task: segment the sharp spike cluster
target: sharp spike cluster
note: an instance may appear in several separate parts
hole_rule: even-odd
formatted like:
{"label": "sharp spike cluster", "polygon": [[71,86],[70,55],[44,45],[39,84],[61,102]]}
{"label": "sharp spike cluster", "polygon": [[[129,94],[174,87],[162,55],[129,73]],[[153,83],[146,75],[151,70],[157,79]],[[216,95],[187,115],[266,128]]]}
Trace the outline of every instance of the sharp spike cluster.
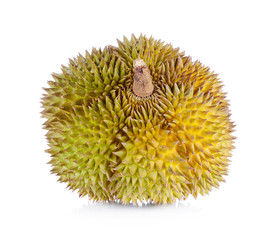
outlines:
{"label": "sharp spike cluster", "polygon": [[[197,61],[192,63],[191,58],[169,44],[141,35],[137,38],[133,34],[131,39],[118,40],[118,47],[110,46],[98,50],[93,48],[91,53],[86,51],[85,56],[80,55],[76,58],[70,59],[68,66],[62,66],[62,74],[52,74],[54,81],[49,81],[42,100],[43,107],[42,116],[47,119],[43,127],[48,130],[46,136],[50,145],[47,152],[51,154],[52,173],[58,174],[60,182],[66,182],[69,189],[77,190],[80,196],[87,196],[94,201],[118,201],[124,204],[132,203],[137,204],[143,201],[161,204],[173,203],[178,199],[185,199],[190,195],[206,194],[224,180],[223,176],[227,175],[234,138],[232,134],[235,125],[230,119],[229,105],[217,74]],[[145,62],[150,71],[154,87],[152,95],[145,97],[136,96],[132,90],[133,78],[133,61],[139,57]]]}

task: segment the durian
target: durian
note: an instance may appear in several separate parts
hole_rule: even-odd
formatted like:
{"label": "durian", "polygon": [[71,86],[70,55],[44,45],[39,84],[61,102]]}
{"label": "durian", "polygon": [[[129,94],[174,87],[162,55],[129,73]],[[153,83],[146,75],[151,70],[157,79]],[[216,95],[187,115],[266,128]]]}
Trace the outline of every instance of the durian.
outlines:
{"label": "durian", "polygon": [[118,40],[118,47],[110,46],[98,50],[94,48],[90,54],[87,50],[84,56],[79,54],[77,58],[70,59],[68,66],[62,66],[61,73],[52,75],[54,80],[48,82],[49,86],[42,99],[42,116],[47,119],[43,126],[47,131],[46,135],[49,145],[48,151],[51,155],[52,172],[58,176],[60,182],[66,182],[69,189],[77,190],[80,196],[88,196],[90,200],[105,202],[117,201],[123,204],[148,202],[158,204],[174,203],[176,200],[185,199],[190,195],[207,194],[222,181],[227,173],[234,142],[233,132],[234,124],[230,119],[229,104],[222,89],[222,84],[216,74],[198,61],[193,61],[177,48],[158,40],[141,35],[137,38],[133,34],[129,41],[125,36],[123,41]]}

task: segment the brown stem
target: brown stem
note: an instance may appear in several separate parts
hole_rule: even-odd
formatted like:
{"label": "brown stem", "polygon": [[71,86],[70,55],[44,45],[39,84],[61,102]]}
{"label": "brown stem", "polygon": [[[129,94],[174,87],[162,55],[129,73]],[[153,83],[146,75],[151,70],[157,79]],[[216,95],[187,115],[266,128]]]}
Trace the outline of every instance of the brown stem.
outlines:
{"label": "brown stem", "polygon": [[154,87],[153,83],[152,82],[152,78],[149,70],[146,64],[142,59],[138,58],[139,59],[135,59],[133,63],[134,75],[133,90],[134,94],[140,97],[145,97],[149,96],[153,93]]}

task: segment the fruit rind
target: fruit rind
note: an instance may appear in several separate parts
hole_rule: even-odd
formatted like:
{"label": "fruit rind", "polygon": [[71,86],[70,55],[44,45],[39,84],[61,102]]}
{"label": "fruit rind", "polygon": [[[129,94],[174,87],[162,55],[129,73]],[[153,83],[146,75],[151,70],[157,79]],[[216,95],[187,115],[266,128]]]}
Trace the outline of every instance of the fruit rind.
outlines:
{"label": "fruit rind", "polygon": [[[130,40],[124,37],[124,41],[118,41],[118,47],[110,46],[84,54],[69,60],[68,66],[62,66],[62,73],[52,75],[54,80],[48,82],[50,88],[45,88],[46,93],[42,99],[43,109],[42,116],[47,119],[44,126],[49,145],[47,152],[51,154],[52,173],[56,174],[61,182],[66,182],[69,189],[77,190],[80,196],[86,196],[95,201],[119,201],[124,204],[146,201],[159,204],[173,203],[178,199],[185,199],[190,195],[207,194],[224,180],[223,176],[227,175],[234,139],[232,135],[234,124],[230,119],[229,104],[222,89],[222,85],[217,75],[198,61],[193,62],[191,58],[169,44],[141,35],[137,39],[133,34]],[[132,89],[134,78],[134,64],[135,59],[142,59],[148,67],[154,88],[152,94],[146,97],[137,96]]]}

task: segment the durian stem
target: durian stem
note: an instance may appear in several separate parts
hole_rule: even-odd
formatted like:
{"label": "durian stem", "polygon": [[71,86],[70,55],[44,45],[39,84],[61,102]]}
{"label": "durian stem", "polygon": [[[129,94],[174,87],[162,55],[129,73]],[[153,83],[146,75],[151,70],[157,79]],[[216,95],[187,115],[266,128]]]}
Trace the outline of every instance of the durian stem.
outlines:
{"label": "durian stem", "polygon": [[153,83],[152,82],[152,78],[149,70],[146,64],[142,59],[139,58],[134,60],[133,65],[134,75],[133,90],[134,94],[140,97],[145,97],[149,96],[153,93],[154,87]]}

